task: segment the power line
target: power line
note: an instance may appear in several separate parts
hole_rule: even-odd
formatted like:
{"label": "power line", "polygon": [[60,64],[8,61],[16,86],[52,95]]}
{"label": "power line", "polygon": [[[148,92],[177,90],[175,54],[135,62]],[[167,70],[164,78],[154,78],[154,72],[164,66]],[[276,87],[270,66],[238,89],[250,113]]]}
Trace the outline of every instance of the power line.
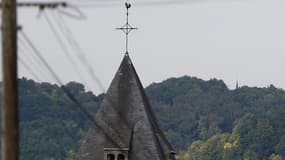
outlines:
{"label": "power line", "polygon": [[62,49],[64,54],[67,58],[69,62],[74,69],[74,72],[78,75],[80,80],[85,83],[87,84],[86,80],[83,77],[80,72],[80,70],[78,66],[73,59],[72,59],[70,54],[62,39],[61,38],[52,22],[47,13],[48,12],[43,11],[43,14],[45,19],[49,26],[49,27],[51,30],[56,39],[59,43],[59,44]]}
{"label": "power line", "polygon": [[[218,2],[237,2],[240,0],[211,0],[213,1],[207,0],[144,0],[138,1],[140,0],[136,1],[133,1],[132,4],[136,6],[146,7],[149,6],[164,6],[175,5],[194,4],[199,3]],[[122,2],[121,1],[111,0],[82,0],[78,1],[74,0],[67,0],[68,2],[69,3],[77,6],[80,8],[104,8],[120,6]]]}
{"label": "power line", "polygon": [[24,31],[20,31],[21,34],[25,40],[31,47],[34,51],[34,54],[39,57],[39,58],[41,61],[46,67],[49,71],[50,73],[61,86],[61,88],[66,95],[75,105],[83,114],[84,115],[91,121],[93,125],[102,131],[108,139],[109,139],[118,147],[120,147],[120,145],[112,139],[108,132],[105,132],[101,126],[97,124],[97,123],[93,117],[83,106],[72,94],[69,90],[69,89],[65,87],[60,79],[54,71],[41,54],[37,49],[29,38]]}
{"label": "power line", "polygon": [[36,73],[35,75],[35,73],[31,68],[29,65],[27,65],[25,61],[20,58],[22,57],[18,57],[18,62],[19,60],[20,64],[22,64],[25,69],[29,72],[30,72],[30,73],[39,83],[40,79],[37,75]]}
{"label": "power line", "polygon": [[86,19],[86,15],[75,5],[68,4],[69,8],[68,6],[69,12],[65,7],[65,10],[61,9],[63,8],[58,8],[57,11],[64,15],[69,17],[72,18],[80,20]]}
{"label": "power line", "polygon": [[40,53],[37,48],[33,45],[32,41],[28,38],[24,31],[21,30],[20,32],[23,38],[29,45],[34,52],[33,52],[38,58],[43,64],[51,74],[54,79],[61,84],[63,84],[59,77],[57,75],[50,66],[41,54],[38,53]]}
{"label": "power line", "polygon": [[[21,57],[18,57],[18,60],[23,67],[35,78],[39,83],[40,79],[37,75],[37,74],[34,73],[36,72],[33,72],[32,68],[27,64],[25,60],[21,59]],[[71,133],[67,128],[63,127],[65,131],[68,136],[72,137],[72,134]],[[61,123],[60,121],[59,123]]]}
{"label": "power line", "polygon": [[89,2],[85,3],[77,3],[76,2],[72,3],[72,4],[80,8],[106,8],[110,7],[119,6],[119,3],[106,3],[108,4],[100,3],[87,3]]}
{"label": "power line", "polygon": [[94,3],[98,2],[96,3],[100,2],[109,3],[118,2],[118,0],[79,0],[81,1],[75,0],[67,0],[69,4],[69,1],[71,3],[76,2],[81,3],[79,2],[84,3],[88,2],[91,3],[89,2]]}
{"label": "power line", "polygon": [[[206,2],[206,0],[148,0],[144,1],[135,1],[131,3],[137,6],[162,6],[167,5],[182,4],[193,3]],[[109,7],[120,6],[122,2],[118,1],[112,1],[114,0],[106,1],[95,1],[90,0],[82,1],[71,1],[69,0],[70,3],[77,6],[81,8],[100,8]]]}
{"label": "power line", "polygon": [[[32,51],[28,45],[27,47],[27,44],[19,37],[18,36],[18,40],[19,44],[18,42],[19,47],[17,48],[21,51],[19,52],[26,55],[24,56],[27,61],[29,61],[28,63],[34,66],[35,66],[36,70],[38,70],[39,73],[41,73],[40,76],[45,78],[45,80],[48,80],[49,79],[46,74],[43,74],[47,71],[41,62],[40,64],[37,58],[38,57],[34,57],[34,54],[29,54],[34,51],[33,50]],[[19,55],[21,55],[20,53]]]}
{"label": "power line", "polygon": [[100,89],[104,94],[106,91],[102,83],[98,77],[97,76],[93,68],[90,64],[88,60],[85,55],[86,55],[84,51],[82,49],[79,44],[74,37],[73,34],[69,28],[63,17],[62,18],[60,14],[57,14],[59,19],[58,22],[58,24],[62,25],[62,28],[64,28],[64,30],[61,30],[65,33],[65,37],[66,35],[68,41],[75,51],[76,54],[78,58],[81,62],[87,69],[87,70],[91,76],[97,83]]}

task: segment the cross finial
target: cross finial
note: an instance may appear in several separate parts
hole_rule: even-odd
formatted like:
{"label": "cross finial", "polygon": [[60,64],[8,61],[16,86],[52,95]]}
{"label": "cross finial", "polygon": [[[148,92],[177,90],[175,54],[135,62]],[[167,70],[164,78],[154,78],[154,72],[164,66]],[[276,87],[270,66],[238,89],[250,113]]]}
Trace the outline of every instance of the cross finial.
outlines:
{"label": "cross finial", "polygon": [[127,3],[126,1],[125,6],[127,10],[126,17],[126,24],[119,28],[117,28],[115,29],[121,30],[125,33],[126,37],[126,54],[128,54],[128,36],[131,31],[134,30],[139,29],[135,27],[132,27],[129,23],[129,10],[131,6],[131,5],[128,1]]}

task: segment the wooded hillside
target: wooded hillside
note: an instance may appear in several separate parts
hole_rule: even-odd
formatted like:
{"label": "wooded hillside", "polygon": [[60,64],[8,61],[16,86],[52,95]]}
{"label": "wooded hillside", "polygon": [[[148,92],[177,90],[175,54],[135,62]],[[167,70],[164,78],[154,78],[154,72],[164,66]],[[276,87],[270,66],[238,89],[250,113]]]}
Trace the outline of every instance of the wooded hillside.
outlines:
{"label": "wooded hillside", "polygon": [[[168,138],[179,154],[179,159],[204,160],[238,160],[242,159],[257,160],[265,159],[276,160],[283,160],[285,156],[285,91],[281,89],[276,88],[272,85],[266,88],[254,88],[245,86],[234,90],[229,90],[223,81],[214,79],[206,81],[197,78],[184,76],[179,78],[172,78],[159,83],[153,84],[146,88],[147,94],[157,115],[162,129]],[[20,117],[21,145],[21,160],[71,160],[80,144],[80,140],[88,128],[88,120],[64,93],[59,86],[47,83],[37,83],[32,80],[23,78],[19,80]],[[75,82],[70,82],[66,86],[71,92],[88,111],[94,115],[100,104],[103,98],[103,95],[96,96],[90,92],[86,92],[83,85]]]}

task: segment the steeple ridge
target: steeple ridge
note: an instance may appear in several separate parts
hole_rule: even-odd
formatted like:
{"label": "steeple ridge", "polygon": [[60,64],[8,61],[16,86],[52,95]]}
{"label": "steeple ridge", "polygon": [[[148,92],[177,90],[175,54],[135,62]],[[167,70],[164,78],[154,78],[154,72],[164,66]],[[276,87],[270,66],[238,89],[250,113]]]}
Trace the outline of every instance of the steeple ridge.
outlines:
{"label": "steeple ridge", "polygon": [[[96,114],[96,118],[95,119],[103,131],[101,131],[95,128],[90,128],[76,160],[86,160],[101,159],[103,160],[106,154],[123,153],[128,155],[128,160],[160,160],[173,159],[173,150],[171,146],[160,129],[159,127],[154,113],[146,95],[140,80],[133,65],[129,55],[125,54],[123,59],[117,72],[115,75],[100,107]],[[109,134],[106,137],[105,133]]]}

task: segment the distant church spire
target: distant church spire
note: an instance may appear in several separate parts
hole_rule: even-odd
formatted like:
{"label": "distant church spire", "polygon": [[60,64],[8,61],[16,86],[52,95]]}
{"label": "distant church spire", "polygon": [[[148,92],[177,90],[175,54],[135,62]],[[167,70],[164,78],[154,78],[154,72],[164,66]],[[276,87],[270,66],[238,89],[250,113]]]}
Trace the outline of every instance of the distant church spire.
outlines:
{"label": "distant church spire", "polygon": [[236,89],[240,88],[239,87],[239,84],[237,79],[236,81]]}
{"label": "distant church spire", "polygon": [[125,24],[121,27],[120,28],[116,28],[116,29],[121,30],[125,33],[126,37],[126,54],[128,54],[128,37],[129,33],[133,30],[137,30],[139,28],[133,27],[129,24],[129,10],[131,7],[131,5],[128,1],[127,3],[126,1],[125,6],[127,10],[126,17],[126,24]]}

